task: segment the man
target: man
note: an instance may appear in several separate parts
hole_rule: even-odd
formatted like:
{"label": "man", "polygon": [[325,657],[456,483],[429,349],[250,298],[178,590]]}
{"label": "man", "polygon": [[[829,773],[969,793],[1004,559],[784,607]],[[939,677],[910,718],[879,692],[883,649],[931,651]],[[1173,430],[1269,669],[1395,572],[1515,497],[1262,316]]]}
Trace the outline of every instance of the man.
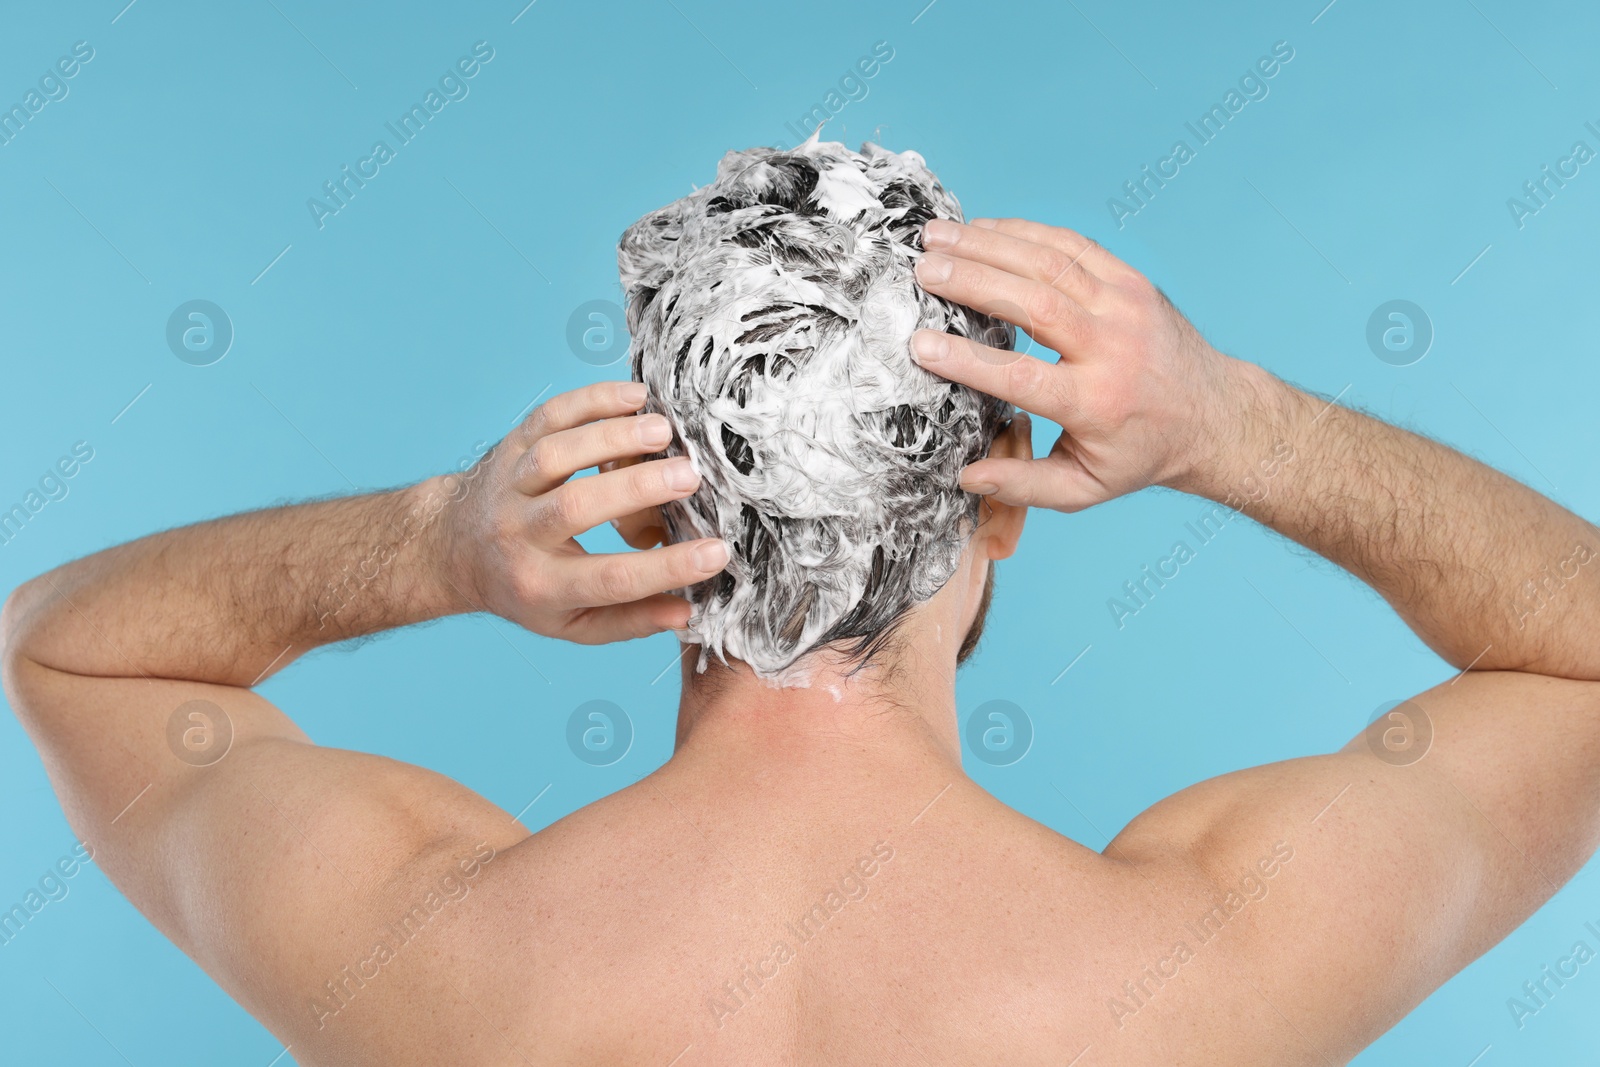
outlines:
{"label": "man", "polygon": [[[909,159],[875,166],[812,147],[725,175],[729,202],[647,218],[622,248],[640,383],[590,385],[543,404],[474,471],[387,493],[257,512],[159,534],[62,566],[16,590],[3,613],[6,693],[38,746],[73,825],[119,888],[305,1064],[1323,1064],[1345,1062],[1528,916],[1589,858],[1600,834],[1600,650],[1594,528],[1540,495],[1445,447],[1306,394],[1211,347],[1141,274],[1073,231],[1012,219],[961,224]],[[1338,752],[1242,771],[1188,788],[1135,818],[1098,854],[1001,805],[962,774],[952,675],[986,600],[990,563],[1013,552],[1027,506],[1078,510],[1152,484],[1246,505],[1250,515],[1367,580],[1452,668],[1439,684]],[[530,836],[494,805],[438,774],[365,754],[319,748],[250,687],[316,645],[469,610],[489,610],[545,635],[594,643],[689,627],[703,655],[686,657],[675,755],[652,775]],[[900,512],[866,505],[813,528],[799,504],[818,499],[798,458],[831,440],[819,428],[862,434],[862,470],[897,448],[905,463],[943,463],[975,499],[950,513],[947,483],[881,472],[947,532],[872,532]],[[793,430],[801,445],[720,435],[756,397],[803,379],[809,359],[870,336],[900,339],[857,354],[924,400],[843,417],[826,394]],[[663,285],[733,242],[766,285],[817,288],[808,326],[778,322],[792,368],[761,362],[762,383],[737,384],[765,330],[709,308],[683,323]],[[882,198],[830,239],[841,257],[869,244],[860,276],[807,240],[774,252],[772,242],[824,205],[807,168],[849,183],[854,165]],[[572,536],[612,519],[641,545],[664,531],[668,545],[616,556],[585,555]],[[1048,456],[1031,458],[1027,417],[987,424],[984,395],[1018,405],[1064,428]],[[961,305],[1023,325],[1059,362],[1016,356]],[[168,733],[229,727],[222,758],[175,760]],[[807,595],[783,575],[804,548],[817,584],[860,589],[864,634],[839,588]],[[325,592],[375,540],[382,545],[360,591],[331,607]],[[718,337],[714,352],[654,344],[679,327]],[[896,363],[908,350],[964,398],[946,407],[926,375]],[[839,292],[885,313],[833,324]],[[716,615],[751,585],[778,605]],[[690,221],[697,212],[744,214],[746,229]],[[1290,446],[1266,493],[1240,492]],[[1559,595],[1525,598],[1525,584],[1558,573]],[[877,305],[863,277],[891,279]],[[813,633],[812,612],[845,619]]]}

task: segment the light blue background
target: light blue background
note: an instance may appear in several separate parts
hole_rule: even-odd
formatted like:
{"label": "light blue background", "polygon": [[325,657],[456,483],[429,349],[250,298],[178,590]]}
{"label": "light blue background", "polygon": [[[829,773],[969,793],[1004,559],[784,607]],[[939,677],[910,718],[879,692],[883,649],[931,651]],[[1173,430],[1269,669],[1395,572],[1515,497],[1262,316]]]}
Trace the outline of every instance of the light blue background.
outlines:
{"label": "light blue background", "polygon": [[[776,142],[880,39],[895,55],[823,131],[828,138],[918,149],[973,214],[1023,215],[1083,229],[1150,274],[1219,347],[1463,448],[1590,516],[1600,513],[1594,404],[1600,166],[1589,166],[1520,230],[1505,202],[1600,120],[1593,6],[1456,0],[1404,3],[980,3],[970,0],[738,5],[710,0],[365,5],[111,1],[9,7],[0,39],[0,102],[12,103],[80,39],[96,56],[0,154],[1,510],[20,500],[55,459],[86,439],[95,457],[0,553],[0,591],[67,559],[153,530],[279,501],[400,484],[445,469],[499,436],[534,398],[611,375],[568,350],[567,317],[585,300],[618,300],[614,240],[635,217],[710,180],[724,150]],[[1004,568],[985,648],[960,680],[961,711],[1001,698],[1025,708],[1037,735],[1025,759],[971,772],[1005,801],[1096,848],[1144,806],[1192,782],[1244,766],[1337,748],[1382,704],[1422,690],[1450,673],[1358,582],[1238,519],[1119,631],[1105,602],[1169,549],[1202,502],[1149,491],[1076,516],[1035,514],[1018,556]],[[633,780],[669,755],[675,698],[670,636],[602,650],[565,646],[474,616],[311,657],[264,687],[320,741],[424,763],[517,810],[534,829]],[[145,1064],[269,1064],[282,1048],[90,869],[0,952],[6,1060]],[[1600,919],[1594,863],[1554,900],[1361,1056],[1359,1064],[1545,1064],[1592,1049],[1600,970],[1591,965],[1519,1033],[1504,1002]],[[0,905],[17,900],[73,841],[34,752],[14,719],[0,719]],[[1197,158],[1120,230],[1105,203],[1281,39],[1295,57]],[[496,58],[322,230],[305,204],[480,39]],[[1395,297],[1420,303],[1437,330],[1430,354],[1407,368],[1381,363],[1364,341],[1368,314]],[[204,368],[178,361],[163,339],[172,309],[195,297],[221,304],[238,334],[225,359]],[[568,713],[593,698],[626,708],[637,734],[625,758],[601,769],[577,761],[563,740]]]}

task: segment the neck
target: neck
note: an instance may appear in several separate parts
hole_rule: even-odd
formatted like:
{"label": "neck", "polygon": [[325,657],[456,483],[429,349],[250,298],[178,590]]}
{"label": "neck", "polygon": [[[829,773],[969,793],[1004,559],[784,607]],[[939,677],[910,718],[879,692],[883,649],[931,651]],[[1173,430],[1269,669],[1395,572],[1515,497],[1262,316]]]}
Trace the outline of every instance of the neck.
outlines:
{"label": "neck", "polygon": [[745,663],[711,661],[704,673],[697,672],[698,645],[685,650],[676,750],[668,766],[687,773],[709,791],[751,790],[827,806],[858,797],[865,808],[897,791],[919,795],[963,777],[954,685],[959,649],[981,611],[989,567],[977,564],[970,545],[956,576],[899,622],[886,646],[863,667],[827,648],[806,656],[791,674],[804,674],[806,684],[780,687],[759,677]]}
{"label": "neck", "polygon": [[827,651],[806,658],[806,685],[779,687],[757,676],[747,665],[736,661],[726,667],[714,660],[702,674],[696,670],[698,647],[684,655],[684,681],[677,729],[676,762],[707,762],[748,771],[784,767],[809,776],[851,773],[865,765],[897,767],[923,763],[944,771],[960,769],[960,749],[954,697],[955,652],[948,642],[908,640],[883,652],[879,658],[860,670]]}

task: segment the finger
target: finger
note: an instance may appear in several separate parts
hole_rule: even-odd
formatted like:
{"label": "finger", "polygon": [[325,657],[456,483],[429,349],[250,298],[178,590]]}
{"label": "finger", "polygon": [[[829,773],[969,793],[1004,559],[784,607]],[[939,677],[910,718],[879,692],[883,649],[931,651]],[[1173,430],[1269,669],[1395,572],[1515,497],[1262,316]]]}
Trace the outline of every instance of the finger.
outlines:
{"label": "finger", "polygon": [[667,542],[667,532],[659,508],[652,507],[617,518],[612,523],[622,540],[632,548],[645,549]]}
{"label": "finger", "polygon": [[646,389],[641,383],[613,381],[592,384],[553,397],[528,415],[511,435],[518,449],[526,449],[539,437],[599,419],[624,415],[638,411],[646,400]]}
{"label": "finger", "polygon": [[[666,542],[668,537],[660,509],[656,507],[649,507],[636,512],[613,519],[612,524],[625,543],[636,549],[647,549]],[[640,457],[626,457],[602,462],[598,467],[602,473],[635,465],[641,462]]]}
{"label": "finger", "polygon": [[513,473],[511,484],[520,492],[533,496],[549,491],[579,471],[611,460],[659,451],[670,442],[672,434],[671,425],[663,415],[651,413],[605,419],[549,433],[535,439],[519,459]]}
{"label": "finger", "polygon": [[534,499],[530,533],[535,540],[550,543],[564,541],[594,527],[640,510],[688,496],[700,485],[700,477],[686,456],[638,464],[565,483]]}
{"label": "finger", "polygon": [[681,630],[687,625],[692,609],[687,600],[666,594],[659,594],[630,603],[596,608],[582,612],[564,630],[562,636],[579,643],[602,644],[648,636],[668,630]]}
{"label": "finger", "polygon": [[912,337],[911,350],[915,362],[931,372],[997,397],[1025,410],[1063,424],[1071,422],[1070,414],[1074,409],[1068,368],[1065,363],[1052,364],[1030,356],[992,348],[966,338],[930,330],[918,330]]}
{"label": "finger", "polygon": [[622,519],[617,524],[619,534],[627,545],[636,549],[648,549],[666,542],[668,534],[665,526],[653,524],[643,524],[630,527],[622,525]]}
{"label": "finger", "polygon": [[551,562],[558,602],[579,609],[629,603],[672,590],[687,588],[716,574],[726,566],[729,556],[727,544],[715,537],[642,551],[610,554],[582,554],[564,555]]}
{"label": "finger", "polygon": [[1039,459],[989,458],[972,463],[961,472],[960,483],[964,489],[1007,504],[1074,512],[1104,501],[1108,496],[1104,486],[1080,467],[1059,456],[1047,456]]}
{"label": "finger", "polygon": [[1137,272],[1094,240],[1073,230],[1018,218],[976,218],[969,221],[970,226],[992,230],[1014,237],[1053,247],[1075,258],[1081,257],[1082,262],[1098,277],[1108,280]]}
{"label": "finger", "polygon": [[1081,304],[1091,308],[1097,305],[1103,285],[1082,260],[1090,245],[1074,255],[1055,245],[1041,243],[995,230],[962,225],[943,219],[932,219],[924,226],[923,249],[972,260],[1059,288]]}
{"label": "finger", "polygon": [[1033,339],[1065,355],[1084,350],[1092,334],[1093,315],[1064,292],[1039,280],[1019,276],[1006,270],[962,258],[931,252],[922,254],[916,266],[916,278],[923,288],[934,294],[1008,321],[1027,332]]}

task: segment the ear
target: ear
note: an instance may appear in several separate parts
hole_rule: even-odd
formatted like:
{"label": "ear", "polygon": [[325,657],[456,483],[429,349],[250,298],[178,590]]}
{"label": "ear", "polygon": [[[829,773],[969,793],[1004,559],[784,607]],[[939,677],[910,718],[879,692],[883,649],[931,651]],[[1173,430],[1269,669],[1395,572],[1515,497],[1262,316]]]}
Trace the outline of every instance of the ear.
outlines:
{"label": "ear", "polygon": [[[666,537],[665,525],[658,506],[652,506],[612,520],[612,524],[624,541],[631,547],[638,549],[647,549],[663,543]],[[601,465],[601,471],[614,470],[641,462],[642,457],[631,457],[625,459],[610,461]]]}
{"label": "ear", "polygon": [[[990,561],[1009,558],[1015,551],[1021,535],[1027,511],[1025,506],[1008,504],[991,497],[983,497],[980,503],[979,525],[974,535],[975,548]],[[1031,460],[1034,456],[1031,437],[1031,419],[1020,410],[994,440],[989,453],[992,458]]]}

